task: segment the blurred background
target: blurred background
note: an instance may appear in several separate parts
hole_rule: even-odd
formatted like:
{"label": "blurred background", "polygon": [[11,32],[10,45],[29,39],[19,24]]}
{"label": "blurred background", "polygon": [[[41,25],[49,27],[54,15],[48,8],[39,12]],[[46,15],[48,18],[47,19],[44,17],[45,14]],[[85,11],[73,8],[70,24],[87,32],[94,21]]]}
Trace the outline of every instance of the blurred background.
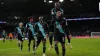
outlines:
{"label": "blurred background", "polygon": [[[46,22],[47,21],[49,23],[51,19],[51,16],[50,11],[54,6],[54,2],[59,1],[57,0],[0,0],[0,34],[4,28],[6,31],[6,32],[10,33],[8,32],[14,32],[15,27],[19,25],[17,24],[21,21],[22,23],[23,21],[25,25],[28,21],[28,17],[31,16],[35,16],[35,19],[38,19],[38,16],[43,15]],[[62,4],[61,7],[62,7],[64,11],[64,15],[67,20],[68,20],[68,24],[70,29],[73,36],[90,36],[91,32],[100,32],[100,18],[99,3],[100,1],[98,0],[60,0],[61,4]]]}

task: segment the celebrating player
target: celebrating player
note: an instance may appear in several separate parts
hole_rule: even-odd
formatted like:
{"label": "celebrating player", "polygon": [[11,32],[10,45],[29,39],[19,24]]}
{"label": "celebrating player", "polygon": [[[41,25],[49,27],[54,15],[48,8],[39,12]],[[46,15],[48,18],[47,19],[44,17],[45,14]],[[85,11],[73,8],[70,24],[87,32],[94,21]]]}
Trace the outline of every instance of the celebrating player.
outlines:
{"label": "celebrating player", "polygon": [[[64,12],[62,8],[60,8],[61,6],[60,2],[56,2],[55,5],[55,9],[54,7],[51,11],[52,19],[51,24],[52,26],[52,22],[55,21],[56,17],[57,10],[58,11],[60,11],[63,18]],[[71,41],[70,37],[71,39],[71,35],[67,35],[68,43],[69,47],[72,48],[70,41],[71,43]]]}
{"label": "celebrating player", "polygon": [[28,40],[29,38],[28,46],[28,50],[30,53],[30,46],[32,39],[33,41],[33,54],[35,54],[35,41],[37,41],[37,40],[34,28],[35,22],[34,21],[34,17],[32,16],[28,18],[29,21],[26,25],[26,32],[28,32]]}
{"label": "celebrating player", "polygon": [[68,36],[69,35],[69,31],[66,20],[62,17],[61,12],[62,11],[57,11],[55,20],[53,21],[55,25],[54,28],[55,28],[54,33],[54,38],[55,44],[55,48],[57,55],[59,55],[58,42],[60,42],[62,46],[62,56],[65,56],[65,32]]}
{"label": "celebrating player", "polygon": [[21,49],[20,48],[21,52],[23,48],[23,41],[25,37],[24,33],[25,35],[24,30],[25,32],[23,25],[23,24],[24,23],[20,22],[18,27],[16,27],[15,32],[17,35],[18,41],[18,45]]}
{"label": "celebrating player", "polygon": [[46,38],[48,34],[48,30],[47,23],[43,21],[43,16],[41,16],[40,15],[39,20],[36,24],[35,29],[37,33],[37,39],[38,37],[37,46],[37,48],[42,40],[43,43],[43,56],[47,56],[45,55],[46,47]]}
{"label": "celebrating player", "polygon": [[53,47],[52,44],[52,42],[54,34],[54,28],[51,27],[54,27],[53,21],[56,19],[56,14],[58,10],[61,11],[62,16],[63,14],[63,9],[60,8],[60,2],[56,2],[54,5],[54,7],[51,11],[52,18],[49,29],[50,33],[49,31],[49,37],[50,45],[49,50]]}

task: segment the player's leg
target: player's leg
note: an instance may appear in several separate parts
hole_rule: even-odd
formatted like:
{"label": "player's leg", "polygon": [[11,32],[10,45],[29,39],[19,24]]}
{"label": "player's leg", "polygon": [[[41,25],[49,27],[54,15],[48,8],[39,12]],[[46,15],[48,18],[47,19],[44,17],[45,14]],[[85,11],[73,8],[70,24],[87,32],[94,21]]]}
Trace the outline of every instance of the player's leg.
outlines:
{"label": "player's leg", "polygon": [[36,51],[35,47],[36,47],[35,39],[33,39],[33,54],[35,54],[35,49]]}
{"label": "player's leg", "polygon": [[65,36],[62,34],[60,41],[61,42],[62,50],[62,56],[65,56]]}
{"label": "player's leg", "polygon": [[3,44],[5,41],[6,37],[4,35],[3,38]]}
{"label": "player's leg", "polygon": [[30,48],[31,40],[33,39],[29,38],[28,47],[28,52],[30,52]]}
{"label": "player's leg", "polygon": [[3,39],[3,44],[5,41],[5,36]]}
{"label": "player's leg", "polygon": [[21,52],[23,48],[23,40],[20,40],[21,44]]}
{"label": "player's leg", "polygon": [[38,39],[38,41],[36,41],[36,49],[37,49],[42,39],[41,37],[37,37]]}
{"label": "player's leg", "polygon": [[59,51],[58,46],[59,37],[57,35],[55,36],[54,37],[54,44],[55,50],[57,55],[59,55]]}
{"label": "player's leg", "polygon": [[71,39],[68,33],[67,37],[68,41],[68,46],[71,48],[73,48],[71,44]]}
{"label": "player's leg", "polygon": [[30,52],[30,48],[31,42],[33,39],[32,33],[30,31],[28,35],[28,41],[29,39],[28,44],[28,52]]}
{"label": "player's leg", "polygon": [[33,52],[35,49],[35,40],[33,40]]}
{"label": "player's leg", "polygon": [[52,37],[51,35],[49,41],[50,39],[50,45],[52,46],[53,35]]}
{"label": "player's leg", "polygon": [[69,35],[67,35],[68,43],[70,43],[70,39]]}
{"label": "player's leg", "polygon": [[44,36],[42,40],[43,44],[43,56],[47,56],[45,55],[46,49],[46,39],[44,39]]}
{"label": "player's leg", "polygon": [[49,49],[47,50],[49,50],[54,47],[52,46],[53,38],[53,33],[51,33],[49,37],[50,45]]}
{"label": "player's leg", "polygon": [[20,47],[20,37],[18,37],[18,47]]}
{"label": "player's leg", "polygon": [[65,56],[65,50],[66,52],[65,47],[65,43],[63,43],[62,46],[62,56]]}
{"label": "player's leg", "polygon": [[54,40],[55,50],[57,55],[59,55],[58,43],[57,39],[55,42]]}
{"label": "player's leg", "polygon": [[12,41],[12,37],[10,37],[10,41]]}

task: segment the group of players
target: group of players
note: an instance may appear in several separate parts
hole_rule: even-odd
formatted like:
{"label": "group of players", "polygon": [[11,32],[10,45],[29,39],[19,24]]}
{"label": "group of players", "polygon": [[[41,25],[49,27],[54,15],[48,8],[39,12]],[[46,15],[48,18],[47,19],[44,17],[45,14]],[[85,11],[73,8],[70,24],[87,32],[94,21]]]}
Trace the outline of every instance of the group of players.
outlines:
{"label": "group of players", "polygon": [[50,45],[49,51],[52,47],[53,48],[52,42],[54,37],[54,44],[55,46],[54,47],[57,54],[58,55],[59,55],[58,42],[60,42],[62,47],[62,56],[65,56],[65,50],[66,52],[65,45],[65,39],[67,36],[68,42],[68,46],[69,44],[71,49],[72,47],[70,43],[71,34],[70,33],[67,22],[63,15],[64,14],[62,9],[60,8],[60,4],[61,3],[57,2],[56,1],[55,6],[51,11],[52,19],[50,23],[50,25],[49,25],[43,20],[43,16],[40,16],[38,21],[36,22],[34,17],[32,16],[28,18],[29,22],[27,23],[25,27],[23,27],[23,23],[21,22],[20,22],[18,27],[16,27],[15,31],[17,35],[18,41],[18,45],[21,49],[22,52],[23,46],[23,42],[25,38],[26,32],[28,35],[28,41],[29,39],[28,46],[28,50],[30,53],[30,46],[32,39],[33,41],[33,52],[35,55],[35,52],[37,49],[41,41],[43,42],[43,56],[46,56],[45,52],[46,50],[46,38],[49,37]]}

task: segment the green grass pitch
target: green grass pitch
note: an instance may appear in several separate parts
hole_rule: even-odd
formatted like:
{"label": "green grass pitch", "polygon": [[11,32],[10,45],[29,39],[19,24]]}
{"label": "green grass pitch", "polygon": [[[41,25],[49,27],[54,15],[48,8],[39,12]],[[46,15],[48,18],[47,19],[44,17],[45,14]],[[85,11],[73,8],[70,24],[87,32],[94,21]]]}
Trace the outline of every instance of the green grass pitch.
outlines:
{"label": "green grass pitch", "polygon": [[[71,41],[71,43],[73,47],[73,49],[70,49],[66,44],[66,56],[100,56],[100,39],[98,38],[93,38],[81,39],[77,39],[73,38]],[[36,52],[36,55],[33,55],[32,53],[32,47],[30,52],[28,52],[28,46],[28,44],[27,46],[28,42],[27,40],[24,41],[24,45],[23,50],[24,51],[20,52],[20,49],[17,45],[17,40],[13,40],[11,43],[10,40],[6,40],[5,44],[4,42],[3,44],[2,40],[0,40],[0,56],[42,56],[42,43],[40,44]],[[46,55],[49,56],[57,56],[55,52],[54,48],[49,51],[48,50],[49,46],[49,42],[47,39],[46,48],[47,46],[46,51]],[[61,45],[62,44],[59,44],[59,48],[60,54],[59,56],[61,56],[61,50],[62,52]],[[67,43],[67,40],[66,41]]]}

